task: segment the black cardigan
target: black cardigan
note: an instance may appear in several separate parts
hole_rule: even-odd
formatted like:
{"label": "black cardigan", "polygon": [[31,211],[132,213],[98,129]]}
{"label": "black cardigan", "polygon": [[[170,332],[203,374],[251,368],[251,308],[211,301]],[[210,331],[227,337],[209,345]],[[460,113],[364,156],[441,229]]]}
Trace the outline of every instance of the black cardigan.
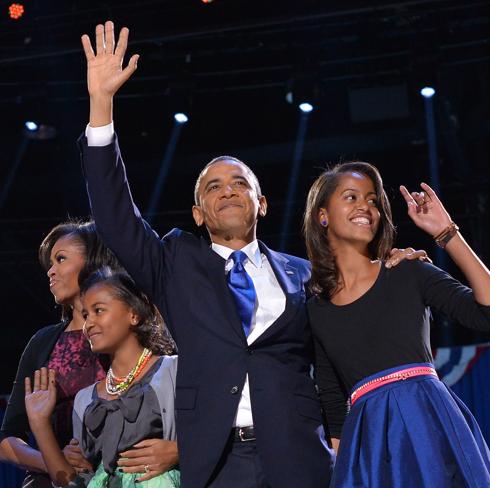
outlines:
{"label": "black cardigan", "polygon": [[51,353],[60,336],[67,326],[69,322],[67,321],[45,327],[39,330],[30,340],[22,354],[16,376],[7,406],[0,433],[0,441],[7,437],[19,437],[27,442],[29,437],[30,429],[28,419],[25,407],[25,395],[24,380],[27,376],[32,378],[35,370],[39,369],[47,365]]}

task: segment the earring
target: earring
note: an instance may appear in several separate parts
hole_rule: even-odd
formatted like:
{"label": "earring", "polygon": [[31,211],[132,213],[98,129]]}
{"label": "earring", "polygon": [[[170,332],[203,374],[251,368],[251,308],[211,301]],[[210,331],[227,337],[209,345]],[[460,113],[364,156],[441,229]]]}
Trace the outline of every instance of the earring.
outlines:
{"label": "earring", "polygon": [[323,227],[327,227],[328,225],[328,224],[327,220],[323,219],[322,221],[321,219],[321,224]]}

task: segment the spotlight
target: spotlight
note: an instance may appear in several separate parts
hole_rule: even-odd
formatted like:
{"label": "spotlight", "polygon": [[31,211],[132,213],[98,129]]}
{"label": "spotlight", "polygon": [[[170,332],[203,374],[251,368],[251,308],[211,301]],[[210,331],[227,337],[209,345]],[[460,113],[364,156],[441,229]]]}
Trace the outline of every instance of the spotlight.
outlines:
{"label": "spotlight", "polygon": [[299,109],[304,113],[308,113],[312,111],[313,109],[313,105],[307,102],[302,102],[304,103],[299,104]]}
{"label": "spotlight", "polygon": [[435,89],[431,87],[425,87],[421,89],[420,93],[423,97],[428,98],[430,98],[434,96],[435,94]]}
{"label": "spotlight", "polygon": [[177,113],[175,113],[174,116],[175,121],[180,124],[185,124],[189,120],[187,115],[181,112]]}
{"label": "spotlight", "polygon": [[20,19],[23,15],[25,11],[24,7],[22,4],[16,3],[12,3],[9,7],[9,15],[11,19],[16,20]]}
{"label": "spotlight", "polygon": [[25,123],[25,127],[28,131],[33,132],[37,131],[38,129],[38,124],[32,121],[26,121]]}
{"label": "spotlight", "polygon": [[26,121],[24,127],[24,135],[27,139],[41,141],[53,139],[57,136],[57,131],[55,127],[50,125],[44,124],[38,124],[32,121]]}
{"label": "spotlight", "polygon": [[320,91],[320,87],[318,79],[318,74],[315,70],[305,69],[300,70],[299,67],[297,71],[288,82],[286,88],[286,101],[296,108],[298,108],[304,113],[310,113],[314,108],[314,104],[319,101]]}

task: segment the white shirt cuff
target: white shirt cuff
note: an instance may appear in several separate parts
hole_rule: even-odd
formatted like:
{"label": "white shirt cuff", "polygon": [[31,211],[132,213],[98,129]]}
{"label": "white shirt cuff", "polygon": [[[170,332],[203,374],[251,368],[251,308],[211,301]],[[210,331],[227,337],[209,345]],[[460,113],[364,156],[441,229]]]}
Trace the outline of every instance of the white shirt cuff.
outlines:
{"label": "white shirt cuff", "polygon": [[114,125],[112,121],[110,124],[104,126],[98,127],[91,127],[88,123],[85,132],[88,146],[95,146],[99,147],[106,146],[112,143],[114,138]]}

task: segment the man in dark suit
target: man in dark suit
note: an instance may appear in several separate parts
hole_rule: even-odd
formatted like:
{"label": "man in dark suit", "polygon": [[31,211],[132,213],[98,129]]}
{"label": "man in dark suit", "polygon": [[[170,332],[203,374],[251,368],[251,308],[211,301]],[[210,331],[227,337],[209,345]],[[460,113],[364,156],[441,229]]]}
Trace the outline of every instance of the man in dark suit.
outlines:
{"label": "man in dark suit", "polygon": [[[132,200],[112,121],[112,101],[115,93],[136,69],[137,55],[132,56],[126,68],[122,67],[128,36],[127,28],[122,30],[116,47],[112,21],[96,27],[96,53],[92,49],[88,36],[81,37],[88,63],[88,83],[90,98],[90,120],[85,136],[80,141],[82,160],[92,210],[98,230],[139,286],[160,309],[179,348],[176,403],[179,456],[184,488],[321,488],[329,485],[334,455],[326,444],[318,398],[310,373],[310,335],[305,308],[305,284],[310,278],[309,264],[306,260],[272,251],[256,238],[257,219],[266,215],[267,203],[256,177],[248,166],[234,158],[225,156],[215,159],[204,168],[196,183],[193,216],[198,226],[206,225],[212,244],[175,228],[161,240],[142,218]],[[121,464],[125,470],[156,472],[158,468],[136,449]]]}
{"label": "man in dark suit", "polygon": [[[136,69],[137,56],[133,56],[124,70],[122,64],[128,36],[127,28],[122,30],[116,47],[112,21],[96,27],[96,54],[92,50],[88,36],[82,38],[88,64],[88,81],[91,111],[85,138],[80,141],[83,163],[92,210],[98,230],[138,284],[159,307],[179,348],[176,403],[179,455],[183,488],[241,488],[264,487],[319,488],[328,486],[334,457],[326,444],[318,399],[310,374],[310,334],[305,311],[305,284],[311,275],[307,261],[270,250],[256,238],[257,219],[266,215],[267,205],[256,177],[248,167],[234,158],[222,157],[208,164],[199,177],[196,187],[196,203],[192,210],[197,225],[205,225],[212,240],[211,248],[205,240],[175,229],[160,240],[142,219],[132,200],[117,142],[112,130],[112,96]],[[235,250],[242,250],[241,265],[246,270],[245,279],[253,282],[252,316],[246,330],[242,312],[230,284],[238,259],[229,257]],[[133,464],[133,469],[145,469]]]}

